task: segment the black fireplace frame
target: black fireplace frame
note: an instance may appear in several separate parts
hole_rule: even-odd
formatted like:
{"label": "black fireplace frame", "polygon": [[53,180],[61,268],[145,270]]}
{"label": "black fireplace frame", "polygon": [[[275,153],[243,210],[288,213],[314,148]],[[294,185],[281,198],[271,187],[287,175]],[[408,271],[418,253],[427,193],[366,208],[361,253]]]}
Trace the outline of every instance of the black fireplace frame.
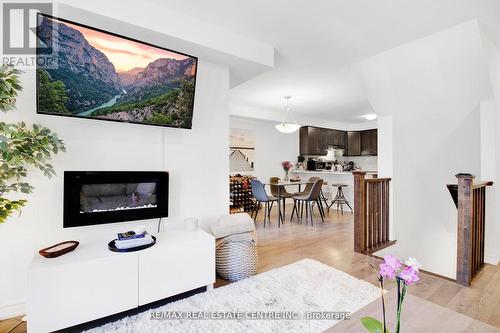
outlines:
{"label": "black fireplace frame", "polygon": [[[169,172],[147,171],[64,171],[64,178],[63,228],[87,226],[111,223],[168,217],[168,200]],[[153,182],[157,183],[156,189],[157,201],[157,207],[153,208],[145,208],[126,210],[84,213],[80,213],[80,192],[83,184],[103,184],[126,183],[142,183],[144,182]]]}

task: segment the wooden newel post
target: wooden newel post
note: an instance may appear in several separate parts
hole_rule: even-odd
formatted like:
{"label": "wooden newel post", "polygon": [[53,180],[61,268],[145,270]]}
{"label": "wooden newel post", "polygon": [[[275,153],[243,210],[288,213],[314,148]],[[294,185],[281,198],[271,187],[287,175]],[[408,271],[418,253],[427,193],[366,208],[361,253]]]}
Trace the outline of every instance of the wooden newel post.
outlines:
{"label": "wooden newel post", "polygon": [[472,274],[472,239],[473,199],[473,183],[474,175],[461,173],[456,175],[458,182],[458,215],[457,238],[457,274],[456,279],[458,283],[465,286],[469,286],[471,284]]}
{"label": "wooden newel post", "polygon": [[358,171],[353,171],[354,181],[354,251],[359,253],[363,253],[367,251],[366,236],[366,193],[365,178],[366,172]]}

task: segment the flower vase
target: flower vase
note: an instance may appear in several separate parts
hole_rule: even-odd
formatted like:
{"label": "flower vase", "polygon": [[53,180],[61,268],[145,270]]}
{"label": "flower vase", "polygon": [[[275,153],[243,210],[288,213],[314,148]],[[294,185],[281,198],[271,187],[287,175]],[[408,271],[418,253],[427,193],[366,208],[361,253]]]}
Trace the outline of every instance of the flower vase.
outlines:
{"label": "flower vase", "polygon": [[285,170],[284,181],[288,182],[289,180],[289,170]]}

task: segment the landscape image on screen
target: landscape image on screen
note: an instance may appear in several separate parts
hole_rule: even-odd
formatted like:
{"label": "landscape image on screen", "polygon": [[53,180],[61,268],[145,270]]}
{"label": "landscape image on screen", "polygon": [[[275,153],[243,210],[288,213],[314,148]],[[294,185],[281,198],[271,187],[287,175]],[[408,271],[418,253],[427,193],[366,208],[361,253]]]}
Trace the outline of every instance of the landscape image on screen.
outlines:
{"label": "landscape image on screen", "polygon": [[135,41],[39,14],[37,32],[40,45],[52,45],[55,66],[41,67],[37,68],[38,91],[38,112],[43,113],[141,123],[186,128],[191,128],[193,108],[197,59],[193,57]]}

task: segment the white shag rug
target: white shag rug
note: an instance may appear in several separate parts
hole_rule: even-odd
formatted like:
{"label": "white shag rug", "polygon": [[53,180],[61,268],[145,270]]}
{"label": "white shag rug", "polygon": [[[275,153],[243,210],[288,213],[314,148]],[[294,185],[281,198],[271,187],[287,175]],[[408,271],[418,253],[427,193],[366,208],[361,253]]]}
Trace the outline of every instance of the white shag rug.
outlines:
{"label": "white shag rug", "polygon": [[265,272],[252,277],[175,302],[95,328],[86,332],[93,333],[122,332],[126,333],[147,332],[155,333],[178,332],[195,332],[200,333],[219,332],[321,332],[339,322],[331,319],[256,319],[227,319],[223,320],[205,319],[151,319],[151,313],[186,311],[213,313],[256,312],[295,312],[301,315],[309,312],[348,312],[353,313],[378,298],[380,294],[379,289],[371,284],[356,278],[312,259],[305,259],[295,263]]}

